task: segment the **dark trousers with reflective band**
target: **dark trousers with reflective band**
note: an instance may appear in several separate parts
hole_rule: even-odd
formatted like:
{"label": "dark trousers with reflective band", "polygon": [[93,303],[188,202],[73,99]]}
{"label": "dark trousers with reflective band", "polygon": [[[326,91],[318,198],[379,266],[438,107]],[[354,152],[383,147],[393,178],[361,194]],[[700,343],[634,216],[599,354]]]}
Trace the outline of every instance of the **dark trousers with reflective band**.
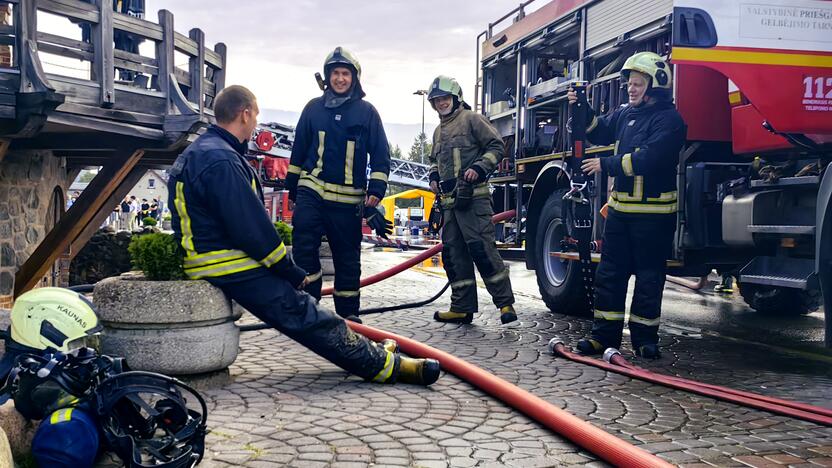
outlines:
{"label": "dark trousers with reflective band", "polygon": [[225,294],[261,320],[320,356],[330,361],[343,369],[368,380],[383,381],[396,374],[397,358],[366,338],[351,331],[346,325],[345,321],[330,311],[318,306],[316,301],[306,293],[294,289],[288,282],[273,274],[265,272],[263,276],[241,281],[231,282],[224,280],[208,280],[222,289]]}
{"label": "dark trousers with reflective band", "polygon": [[[319,251],[322,236],[325,235],[332,252],[335,270],[334,293],[335,311],[342,317],[357,315],[360,305],[360,296],[359,289],[361,269],[360,254],[362,235],[362,217],[356,205],[338,204],[325,202],[315,192],[302,188],[298,188],[292,222],[293,228],[293,258],[297,265],[305,270],[311,275],[319,274],[321,270]],[[317,299],[321,297],[322,278],[319,277],[307,286],[306,291]]]}
{"label": "dark trousers with reflective band", "polygon": [[667,260],[671,254],[676,216],[664,214],[631,216],[619,214],[611,210],[606,222],[602,248],[602,258],[596,272],[595,283],[595,307],[592,337],[600,342],[605,347],[619,347],[621,343],[627,290],[630,276],[636,275],[635,287],[630,310],[629,327],[633,345],[636,349],[642,345],[658,343],[658,332]]}
{"label": "dark trousers with reflective band", "polygon": [[470,207],[464,210],[455,208],[443,209],[444,225],[442,232],[443,249],[442,256],[444,267],[452,289],[451,311],[470,314],[477,313],[478,307],[474,266],[475,264],[494,303],[498,308],[514,304],[514,298],[507,269],[497,251],[495,243],[494,226],[491,220],[493,214],[490,198],[474,198]]}

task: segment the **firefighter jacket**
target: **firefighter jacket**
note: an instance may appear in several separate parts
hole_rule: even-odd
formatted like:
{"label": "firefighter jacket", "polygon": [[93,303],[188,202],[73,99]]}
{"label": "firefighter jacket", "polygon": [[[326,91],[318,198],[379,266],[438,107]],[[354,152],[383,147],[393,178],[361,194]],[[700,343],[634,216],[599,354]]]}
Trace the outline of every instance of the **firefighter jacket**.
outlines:
{"label": "firefighter jacket", "polygon": [[169,205],[171,209],[174,235],[185,251],[184,268],[187,278],[227,281],[249,279],[274,272],[297,287],[303,280],[306,273],[293,263],[282,240],[269,219],[262,200],[262,188],[255,172],[243,157],[247,146],[221,127],[212,126],[186,149],[176,160],[169,173]]}
{"label": "firefighter jacket", "polygon": [[460,106],[457,110],[446,116],[441,117],[440,122],[434,133],[432,150],[430,156],[431,167],[429,179],[439,183],[443,195],[443,207],[448,208],[454,206],[452,194],[456,186],[458,178],[469,168],[474,170],[480,175],[474,186],[473,198],[489,197],[487,178],[504,156],[504,146],[500,135],[484,116]]}
{"label": "firefighter jacket", "polygon": [[[297,126],[286,182],[292,200],[298,187],[305,187],[314,191],[325,201],[343,204],[362,204],[366,194],[381,198],[385,195],[390,167],[390,158],[388,144],[379,114],[371,104],[361,99],[352,99],[335,108],[326,108],[324,98],[320,97],[310,101],[303,110]],[[370,171],[367,177],[368,155]]]}
{"label": "firefighter jacket", "polygon": [[607,203],[617,213],[636,215],[653,214],[671,214],[677,211],[677,168],[680,151],[686,139],[686,126],[671,101],[660,101],[653,104],[636,107],[624,106],[607,115],[600,117],[593,116],[587,128],[587,137],[591,143],[602,145],[615,144],[614,155],[601,158],[604,175],[616,178]]}

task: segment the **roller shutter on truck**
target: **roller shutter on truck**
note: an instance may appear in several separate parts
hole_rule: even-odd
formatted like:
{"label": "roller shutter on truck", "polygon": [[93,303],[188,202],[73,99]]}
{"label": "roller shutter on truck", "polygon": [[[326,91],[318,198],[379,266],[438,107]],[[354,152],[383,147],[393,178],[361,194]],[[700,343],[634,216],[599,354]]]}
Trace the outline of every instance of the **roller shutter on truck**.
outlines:
{"label": "roller shutter on truck", "polygon": [[673,0],[602,0],[587,9],[587,43],[586,48],[590,49],[650,23],[671,14],[673,7]]}

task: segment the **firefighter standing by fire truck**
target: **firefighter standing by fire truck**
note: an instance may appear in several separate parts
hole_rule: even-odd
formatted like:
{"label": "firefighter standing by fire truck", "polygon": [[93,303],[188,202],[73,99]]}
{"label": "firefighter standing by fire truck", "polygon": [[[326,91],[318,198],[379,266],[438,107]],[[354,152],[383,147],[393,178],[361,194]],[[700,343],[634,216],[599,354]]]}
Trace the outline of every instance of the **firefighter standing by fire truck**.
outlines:
{"label": "firefighter standing by fire truck", "polygon": [[169,197],[174,235],[185,251],[184,270],[189,279],[205,279],[260,319],[335,364],[367,380],[386,383],[398,381],[428,385],[438,380],[439,362],[429,359],[414,359],[399,355],[392,340],[378,345],[351,331],[343,320],[332,312],[322,308],[306,293],[299,291],[308,281],[306,272],[294,264],[264,207],[262,187],[254,171],[244,158],[248,139],[256,126],[259,112],[255,96],[243,86],[230,86],[217,95],[214,107],[217,125],[209,128],[178,157],[169,172],[172,189]]}
{"label": "firefighter standing by fire truck", "polygon": [[[660,56],[651,52],[640,52],[630,57],[622,67],[621,76],[627,80],[628,104],[603,117],[592,116],[587,126],[587,138],[594,144],[605,145],[615,143],[614,155],[608,157],[588,159],[582,163],[582,170],[588,174],[600,173],[616,179],[608,201],[608,216],[603,237],[601,261],[597,269],[595,283],[594,320],[591,336],[578,341],[577,349],[584,354],[599,354],[609,347],[620,347],[624,322],[626,294],[630,275],[637,276],[630,310],[629,327],[635,354],[647,358],[659,358],[658,333],[667,259],[671,253],[676,221],[677,202],[676,171],[680,151],[686,138],[686,127],[672,101],[672,75],[669,64]],[[577,102],[577,94],[571,89],[567,96],[570,104]]]}
{"label": "firefighter standing by fire truck", "polygon": [[[306,291],[318,299],[321,295],[322,275],[319,253],[322,236],[326,235],[332,253],[335,270],[334,295],[335,310],[340,316],[359,322],[360,247],[362,236],[362,217],[366,217],[370,226],[378,231],[387,223],[376,207],[386,192],[390,163],[388,144],[379,114],[373,106],[363,99],[365,95],[360,82],[361,67],[354,55],[342,47],[337,47],[324,61],[324,95],[308,102],[299,118],[286,181],[289,197],[294,202],[293,225],[293,255],[299,266],[310,273]],[[369,158],[369,179],[366,170]]]}
{"label": "firefighter standing by fire truck", "polygon": [[483,116],[472,111],[462,98],[462,89],[455,79],[441,75],[432,82],[428,96],[431,105],[439,114],[440,124],[434,133],[431,156],[430,185],[433,192],[440,194],[444,224],[442,231],[443,251],[443,264],[452,289],[450,311],[436,312],[434,317],[438,322],[471,323],[478,308],[474,264],[478,269],[485,285],[500,313],[501,322],[505,324],[518,320],[513,306],[514,298],[507,268],[496,250],[494,228],[491,218],[493,214],[487,179],[504,155],[504,146],[499,133]]}

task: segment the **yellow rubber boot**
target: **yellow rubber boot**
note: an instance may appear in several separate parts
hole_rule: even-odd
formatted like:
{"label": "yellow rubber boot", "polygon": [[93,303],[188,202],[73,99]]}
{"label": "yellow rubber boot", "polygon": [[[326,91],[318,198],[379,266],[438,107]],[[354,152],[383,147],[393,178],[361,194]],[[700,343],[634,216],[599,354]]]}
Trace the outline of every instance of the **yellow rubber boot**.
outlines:
{"label": "yellow rubber boot", "polygon": [[508,305],[500,308],[500,317],[502,324],[505,324],[513,322],[517,320],[517,316],[515,311],[512,305]]}
{"label": "yellow rubber boot", "polygon": [[440,372],[440,365],[438,361],[434,359],[420,359],[412,358],[400,355],[399,357],[400,361],[396,381],[409,384],[427,386],[433,384],[438,380]]}
{"label": "yellow rubber boot", "polygon": [[434,315],[434,320],[445,323],[451,323],[468,324],[472,323],[473,319],[473,314],[462,313],[460,312],[446,311],[448,312],[436,312]]}

